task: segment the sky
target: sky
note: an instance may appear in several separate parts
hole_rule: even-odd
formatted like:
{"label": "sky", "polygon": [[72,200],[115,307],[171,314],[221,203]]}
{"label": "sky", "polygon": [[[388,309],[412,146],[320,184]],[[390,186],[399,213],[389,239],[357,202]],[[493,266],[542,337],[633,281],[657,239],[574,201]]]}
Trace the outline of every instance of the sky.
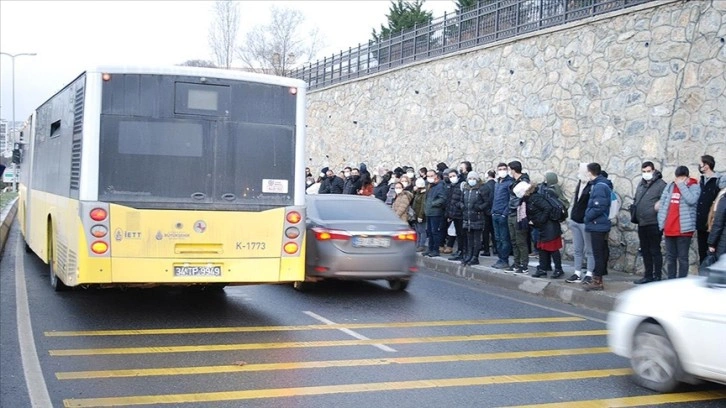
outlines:
{"label": "sky", "polygon": [[[213,60],[208,43],[208,31],[212,18],[212,1],[64,1],[0,0],[0,51],[11,54],[36,52],[37,56],[20,56],[15,58],[15,116],[17,121],[23,121],[41,104],[80,74],[88,67],[107,64],[172,65],[193,59]],[[240,26],[238,42],[242,42],[247,31],[256,25],[269,21],[269,6],[274,5],[300,9],[306,17],[307,29],[317,26],[326,46],[319,53],[326,56],[368,41],[372,29],[383,23],[390,4],[389,0],[289,1],[264,1],[242,0],[240,4]],[[12,58],[2,54],[0,58],[0,119],[12,120]],[[455,9],[454,0],[427,0],[424,7],[437,17]],[[238,59],[233,65],[243,66]]]}

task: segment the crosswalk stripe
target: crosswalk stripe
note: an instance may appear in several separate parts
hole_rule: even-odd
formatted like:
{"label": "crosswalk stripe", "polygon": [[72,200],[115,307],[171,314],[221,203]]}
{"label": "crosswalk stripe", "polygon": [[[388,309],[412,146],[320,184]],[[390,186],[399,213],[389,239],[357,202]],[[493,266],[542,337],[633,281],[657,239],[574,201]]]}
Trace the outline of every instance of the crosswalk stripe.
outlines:
{"label": "crosswalk stripe", "polygon": [[657,404],[663,404],[680,403],[726,399],[726,390],[715,390],[713,391],[706,391],[682,393],[662,394],[644,396],[626,397],[606,399],[563,402],[550,403],[546,404],[513,406],[507,408],[611,408],[649,406]]}
{"label": "crosswalk stripe", "polygon": [[356,339],[348,340],[315,341],[303,342],[253,343],[181,346],[164,346],[117,348],[73,349],[49,350],[50,356],[79,356],[102,355],[149,354],[192,352],[208,352],[248,350],[325,347],[356,346],[378,344],[407,344],[482,341],[566,337],[597,336],[603,336],[607,334],[607,330],[589,330],[585,331],[572,331],[548,332],[487,334],[479,335],[416,337],[361,340]]}
{"label": "crosswalk stripe", "polygon": [[477,386],[499,384],[526,383],[548,381],[576,380],[630,375],[631,369],[607,369],[579,371],[474,377],[387,382],[284,388],[201,393],[173,394],[117,397],[71,399],[64,400],[64,407],[91,407],[124,406],[152,404],[174,404],[230,401],[301,396],[312,396],[336,394],[440,388]]}
{"label": "crosswalk stripe", "polygon": [[132,377],[213,374],[239,372],[250,372],[340,367],[375,366],[397,364],[415,364],[495,360],[567,356],[601,354],[610,352],[608,347],[595,347],[593,348],[539,350],[527,351],[430,356],[342,360],[335,360],[300,362],[249,364],[237,365],[180,367],[91,371],[59,372],[55,374],[58,380],[100,379]]}
{"label": "crosswalk stripe", "polygon": [[547,317],[542,318],[496,319],[472,320],[432,321],[384,323],[359,323],[353,324],[311,325],[275,326],[223,327],[189,328],[154,329],[108,330],[78,331],[51,331],[43,332],[46,337],[109,336],[158,335],[193,334],[228,333],[254,332],[293,331],[316,330],[359,329],[388,328],[440,327],[451,326],[484,325],[513,324],[546,323],[580,322],[586,319],[575,317]]}

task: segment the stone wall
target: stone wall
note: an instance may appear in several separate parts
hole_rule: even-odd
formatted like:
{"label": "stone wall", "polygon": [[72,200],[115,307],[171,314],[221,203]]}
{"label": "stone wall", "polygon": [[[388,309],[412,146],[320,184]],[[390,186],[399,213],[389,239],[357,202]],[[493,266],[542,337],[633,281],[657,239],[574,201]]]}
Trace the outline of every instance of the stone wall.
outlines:
{"label": "stone wall", "polygon": [[597,161],[608,171],[617,191],[624,199],[624,208],[610,237],[613,268],[632,271],[638,246],[635,229],[626,212],[639,179],[641,162],[651,160],[663,171],[666,181],[672,181],[675,166],[688,165],[692,175],[698,175],[699,155],[710,154],[716,158],[717,170],[726,170],[726,46],[726,1],[662,1],[602,18],[566,26],[537,35],[493,45],[311,92],[308,96],[307,147],[310,167],[318,169],[326,165],[338,169],[345,165],[366,162],[370,167],[408,165],[430,167],[441,160],[453,166],[461,160],[470,160],[478,171],[489,169],[501,161],[520,160],[535,182],[542,181],[545,170],[556,171],[570,196],[574,189],[578,163]]}

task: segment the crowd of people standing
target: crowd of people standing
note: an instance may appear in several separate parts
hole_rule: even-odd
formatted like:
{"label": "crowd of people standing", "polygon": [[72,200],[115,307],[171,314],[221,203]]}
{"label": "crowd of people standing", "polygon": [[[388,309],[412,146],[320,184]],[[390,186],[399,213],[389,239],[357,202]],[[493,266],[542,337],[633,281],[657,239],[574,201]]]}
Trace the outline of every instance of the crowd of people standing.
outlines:
{"label": "crowd of people standing", "polygon": [[[409,223],[417,234],[417,251],[428,257],[446,256],[465,265],[478,265],[480,256],[496,256],[497,260],[491,267],[522,274],[529,273],[529,257],[534,252],[539,256],[539,265],[530,274],[534,277],[562,278],[563,223],[567,223],[572,236],[575,271],[565,282],[584,284],[586,290],[604,290],[603,278],[607,273],[609,256],[608,235],[618,214],[621,201],[606,173],[598,163],[581,163],[577,174],[578,182],[569,200],[560,185],[558,175],[551,171],[543,174],[541,184],[534,183],[520,161],[514,160],[481,173],[474,171],[470,161],[462,161],[455,169],[442,162],[433,168],[401,166],[392,170],[380,169],[373,176],[362,162],[358,168],[345,167],[339,174],[325,166],[316,179],[307,168],[306,189],[307,194],[358,194],[381,200],[403,221]],[[718,257],[726,251],[726,176],[715,172],[715,159],[709,155],[703,155],[699,164],[700,179],[690,177],[688,166],[677,166],[671,183],[667,183],[652,161],[641,163],[641,179],[634,193],[634,202],[629,208],[631,222],[638,225],[638,234],[645,272],[635,283],[642,284],[662,279],[664,261],[660,243],[665,240],[665,269],[667,278],[686,277],[689,265],[688,253],[693,235],[697,237],[700,262],[710,255]]]}

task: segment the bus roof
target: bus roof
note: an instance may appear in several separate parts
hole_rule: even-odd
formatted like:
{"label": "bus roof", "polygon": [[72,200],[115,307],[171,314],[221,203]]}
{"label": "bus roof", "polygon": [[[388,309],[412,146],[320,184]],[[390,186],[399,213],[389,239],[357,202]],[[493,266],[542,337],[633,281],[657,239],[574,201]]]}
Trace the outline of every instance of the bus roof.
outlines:
{"label": "bus roof", "polygon": [[302,80],[238,70],[182,66],[124,65],[102,65],[88,68],[86,72],[96,73],[137,74],[176,75],[208,77],[213,78],[248,81],[264,83],[283,86],[292,86],[303,89],[306,88],[306,83]]}

